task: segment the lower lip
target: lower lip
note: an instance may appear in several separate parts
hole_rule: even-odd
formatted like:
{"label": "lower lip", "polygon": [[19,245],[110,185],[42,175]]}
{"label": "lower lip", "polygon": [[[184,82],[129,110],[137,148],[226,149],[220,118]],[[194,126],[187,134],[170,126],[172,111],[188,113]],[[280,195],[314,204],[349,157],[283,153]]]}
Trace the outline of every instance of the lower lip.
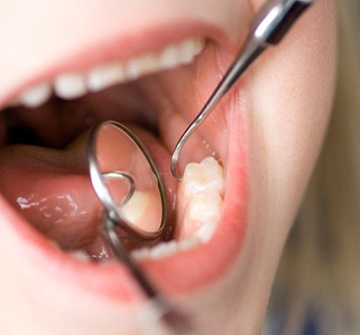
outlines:
{"label": "lower lip", "polygon": [[[229,150],[231,154],[227,163],[227,175],[232,177],[226,189],[224,203],[223,216],[218,228],[210,242],[187,251],[159,260],[142,262],[140,266],[162,292],[172,296],[188,293],[208,283],[214,282],[224,274],[241,250],[245,238],[247,198],[246,148],[238,145],[244,142],[244,128],[238,112],[229,111],[228,116],[230,146]],[[104,265],[79,261],[60,250],[32,228],[25,220],[9,206],[5,200],[0,200],[0,209],[1,217],[0,234],[7,237],[0,248],[1,253],[11,255],[11,259],[19,265],[24,265],[45,280],[57,281],[59,285],[69,286],[118,301],[130,301],[138,295],[138,289],[132,277],[121,263],[113,263]]]}

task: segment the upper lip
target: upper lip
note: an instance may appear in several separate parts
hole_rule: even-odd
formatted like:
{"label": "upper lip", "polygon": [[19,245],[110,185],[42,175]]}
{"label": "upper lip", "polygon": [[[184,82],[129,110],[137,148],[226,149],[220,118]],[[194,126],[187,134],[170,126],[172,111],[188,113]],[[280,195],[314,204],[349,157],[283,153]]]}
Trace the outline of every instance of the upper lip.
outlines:
{"label": "upper lip", "polygon": [[[126,58],[150,49],[160,48],[170,42],[193,36],[206,36],[228,48],[229,40],[223,30],[211,24],[198,21],[187,21],[183,20],[164,25],[160,24],[131,34],[114,31],[108,36],[93,40],[91,45],[79,41],[79,48],[64,51],[60,56],[54,52],[61,49],[61,45],[49,55],[45,63],[40,67],[35,66],[24,71],[23,76],[15,76],[5,91],[0,92],[0,106],[5,104],[9,98],[33,83],[52,77],[62,72],[87,68],[93,65],[118,58]],[[220,224],[221,228],[209,244],[198,247],[194,250],[182,253],[160,261],[150,261],[143,264],[144,269],[155,279],[159,287],[168,293],[186,292],[198,286],[199,282],[212,280],[225,270],[239,248],[244,232],[244,226],[237,221],[244,221],[245,211],[242,205],[225,205],[223,221],[227,221],[226,225]],[[130,298],[133,288],[131,284],[124,287],[124,283],[129,283],[132,279],[122,266],[115,266],[103,267],[100,272],[98,265],[82,264],[74,260],[69,260],[68,256],[40,239],[37,233],[25,227],[28,225],[24,219],[9,213],[7,206],[3,215],[10,217],[10,221],[19,233],[16,235],[20,238],[18,251],[26,253],[28,258],[37,260],[30,263],[41,272],[44,268],[59,271],[58,280],[71,283],[78,282],[86,287],[96,287],[101,286],[101,293],[113,297],[117,296],[122,299]],[[222,247],[225,252],[219,253],[215,250],[216,258],[213,259],[213,264],[209,264],[208,258],[214,255],[214,248]],[[234,165],[239,155],[245,155],[239,152],[229,158],[229,164]],[[233,188],[228,188],[225,198],[230,199],[233,195]],[[246,181],[241,181],[241,193],[245,193]],[[80,269],[76,281],[73,273]],[[232,215],[235,207],[236,213],[236,218]],[[239,194],[244,199],[247,194]],[[120,286],[118,278],[123,278]],[[97,280],[92,280],[95,275]],[[229,242],[224,246],[225,241]]]}
{"label": "upper lip", "polygon": [[[7,82],[7,86],[0,91],[0,107],[6,105],[6,102],[28,87],[40,82],[49,81],[57,75],[62,73],[85,70],[95,65],[115,60],[126,60],[150,50],[157,50],[162,48],[172,42],[180,41],[188,37],[203,37],[211,39],[224,46],[229,47],[230,43],[229,38],[223,29],[217,26],[208,22],[192,20],[179,19],[176,21],[164,24],[158,23],[148,27],[129,32],[124,31],[115,27],[112,31],[95,39],[91,39],[91,36],[84,39],[69,38],[72,42],[70,48],[67,44],[67,40],[61,40],[56,42],[56,48],[50,48],[46,57],[35,62],[30,62],[22,68],[22,63],[17,64],[18,71]],[[21,50],[24,54],[24,58],[33,58],[33,56],[25,50]],[[20,52],[17,49],[14,53]],[[7,51],[11,54],[11,49]],[[82,29],[86,30],[86,26]]]}

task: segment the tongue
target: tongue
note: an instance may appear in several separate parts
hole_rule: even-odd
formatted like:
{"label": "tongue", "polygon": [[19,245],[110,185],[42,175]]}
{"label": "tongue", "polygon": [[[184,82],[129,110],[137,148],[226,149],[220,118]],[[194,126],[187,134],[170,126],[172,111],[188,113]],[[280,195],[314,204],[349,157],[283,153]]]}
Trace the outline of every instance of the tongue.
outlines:
{"label": "tongue", "polygon": [[[93,190],[90,180],[84,152],[84,138],[79,138],[66,150],[57,150],[34,146],[22,145],[10,146],[2,149],[0,153],[0,182],[1,192],[16,210],[20,211],[25,218],[39,231],[58,243],[60,247],[66,250],[75,250],[80,249],[85,250],[96,258],[108,253],[99,232],[103,217],[103,207]],[[169,161],[166,153],[151,136],[142,132],[142,137],[146,137],[147,143],[151,143],[149,149],[161,169]],[[175,188],[175,183],[171,180],[167,186],[171,189]],[[169,180],[169,173],[162,172],[164,179]],[[108,143],[111,149],[112,143]]]}
{"label": "tongue", "polygon": [[0,178],[1,192],[15,208],[21,212],[38,230],[57,242],[63,249],[77,249],[90,244],[97,238],[102,216],[102,207],[93,190],[82,157],[74,154],[74,150],[62,151],[33,146],[20,145],[4,148],[0,154]]}

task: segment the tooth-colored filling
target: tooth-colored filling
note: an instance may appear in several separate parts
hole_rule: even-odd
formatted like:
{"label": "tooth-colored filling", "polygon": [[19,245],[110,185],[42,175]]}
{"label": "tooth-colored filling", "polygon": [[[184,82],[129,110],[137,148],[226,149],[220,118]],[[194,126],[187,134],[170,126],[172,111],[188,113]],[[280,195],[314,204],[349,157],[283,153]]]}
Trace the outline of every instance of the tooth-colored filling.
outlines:
{"label": "tooth-colored filling", "polygon": [[63,73],[55,77],[53,81],[40,83],[28,89],[22,93],[10,103],[10,105],[19,104],[33,108],[38,107],[48,100],[53,90],[57,96],[64,99],[72,99],[80,97],[84,95],[88,92],[96,92],[115,84],[123,83],[128,81],[137,79],[142,76],[163,70],[170,69],[183,64],[191,63],[196,55],[200,53],[204,45],[204,40],[201,38],[189,38],[175,44],[171,44],[167,46],[162,50],[149,52],[126,61],[115,61],[104,64],[98,65],[86,71],[82,72]]}

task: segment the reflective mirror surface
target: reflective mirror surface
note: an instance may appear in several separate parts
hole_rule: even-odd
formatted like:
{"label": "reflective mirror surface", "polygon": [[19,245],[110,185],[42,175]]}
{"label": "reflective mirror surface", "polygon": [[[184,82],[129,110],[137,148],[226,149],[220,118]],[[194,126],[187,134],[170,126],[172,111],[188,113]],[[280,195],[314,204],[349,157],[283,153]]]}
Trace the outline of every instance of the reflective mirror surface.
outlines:
{"label": "reflective mirror surface", "polygon": [[91,131],[88,143],[88,156],[91,180],[96,193],[106,209],[108,217],[125,230],[146,239],[157,238],[164,228],[166,216],[166,202],[164,189],[157,169],[149,154],[140,141],[128,128],[116,122],[109,121],[99,125]]}

